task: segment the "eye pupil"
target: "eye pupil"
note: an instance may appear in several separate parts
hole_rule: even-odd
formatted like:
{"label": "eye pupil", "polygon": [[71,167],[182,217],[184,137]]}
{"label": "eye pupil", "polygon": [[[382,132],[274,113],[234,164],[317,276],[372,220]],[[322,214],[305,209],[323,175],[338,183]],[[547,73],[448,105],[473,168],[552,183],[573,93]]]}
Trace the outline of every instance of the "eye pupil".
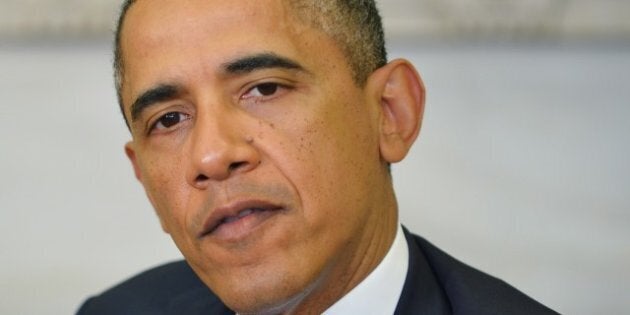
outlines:
{"label": "eye pupil", "polygon": [[168,113],[161,117],[159,121],[163,127],[168,128],[180,122],[181,118],[179,113],[173,112],[169,113]]}
{"label": "eye pupil", "polygon": [[277,84],[273,83],[264,83],[266,84],[261,84],[257,87],[259,91],[262,95],[267,96],[271,95],[277,92],[278,86]]}

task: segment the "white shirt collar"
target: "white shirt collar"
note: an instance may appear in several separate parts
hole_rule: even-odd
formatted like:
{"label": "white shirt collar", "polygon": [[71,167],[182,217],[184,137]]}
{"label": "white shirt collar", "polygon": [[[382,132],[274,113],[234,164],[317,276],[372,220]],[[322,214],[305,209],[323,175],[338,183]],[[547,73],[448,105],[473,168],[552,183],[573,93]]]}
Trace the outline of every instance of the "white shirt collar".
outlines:
{"label": "white shirt collar", "polygon": [[401,225],[399,224],[395,238],[388,252],[379,265],[360,283],[342,298],[325,311],[322,315],[355,314],[372,314],[376,315],[393,314],[397,306],[404,284],[407,275],[409,250]]}

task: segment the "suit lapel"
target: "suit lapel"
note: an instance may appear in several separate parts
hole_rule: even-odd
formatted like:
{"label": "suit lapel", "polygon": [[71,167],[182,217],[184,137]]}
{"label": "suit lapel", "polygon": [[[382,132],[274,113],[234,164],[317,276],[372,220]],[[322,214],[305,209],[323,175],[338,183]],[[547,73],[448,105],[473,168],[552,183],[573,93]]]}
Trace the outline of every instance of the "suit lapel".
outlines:
{"label": "suit lapel", "polygon": [[206,315],[210,314],[215,315],[234,315],[235,313],[227,308],[216,295],[215,295],[204,285],[199,287],[193,288],[177,296],[171,301],[168,312],[165,314],[176,315],[184,314],[189,315]]}
{"label": "suit lapel", "polygon": [[413,237],[406,228],[403,228],[409,251],[409,266],[403,290],[396,309],[395,314],[414,314],[431,315],[452,314],[447,297],[438,282],[433,272],[424,255]]}

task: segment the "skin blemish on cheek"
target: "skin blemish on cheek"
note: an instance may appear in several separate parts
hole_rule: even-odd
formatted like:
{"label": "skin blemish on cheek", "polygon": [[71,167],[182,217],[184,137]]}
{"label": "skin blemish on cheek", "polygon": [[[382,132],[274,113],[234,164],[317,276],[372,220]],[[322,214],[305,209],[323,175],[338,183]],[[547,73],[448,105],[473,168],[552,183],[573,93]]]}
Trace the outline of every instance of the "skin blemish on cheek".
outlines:
{"label": "skin blemish on cheek", "polygon": [[262,120],[259,119],[258,122],[259,131],[257,135],[258,139],[263,139],[264,137],[264,131],[265,127],[269,127],[271,129],[275,129],[275,124],[271,122],[266,122]]}

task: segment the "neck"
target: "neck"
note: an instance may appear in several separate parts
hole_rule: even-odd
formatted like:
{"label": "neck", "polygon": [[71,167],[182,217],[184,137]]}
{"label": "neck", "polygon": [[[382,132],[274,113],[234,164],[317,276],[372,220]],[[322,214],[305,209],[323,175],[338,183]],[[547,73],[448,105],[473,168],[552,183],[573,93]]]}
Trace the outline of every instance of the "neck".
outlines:
{"label": "neck", "polygon": [[291,299],[291,303],[286,303],[282,309],[276,309],[275,314],[321,314],[360,283],[376,268],[386,255],[394,240],[397,230],[398,220],[397,205],[391,184],[388,189],[384,190],[385,200],[380,207],[372,207],[368,214],[364,228],[358,231],[356,236],[341,251],[338,259],[333,260],[329,266],[324,270],[315,282],[300,294],[298,298]]}

